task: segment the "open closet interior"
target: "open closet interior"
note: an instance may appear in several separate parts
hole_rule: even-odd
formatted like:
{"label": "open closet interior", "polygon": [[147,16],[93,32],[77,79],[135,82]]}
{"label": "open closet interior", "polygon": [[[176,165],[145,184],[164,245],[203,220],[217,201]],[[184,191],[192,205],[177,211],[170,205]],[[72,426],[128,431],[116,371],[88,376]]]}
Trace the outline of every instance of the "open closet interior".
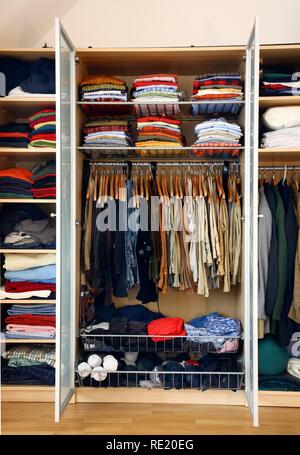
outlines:
{"label": "open closet interior", "polygon": [[[171,391],[181,392],[183,402],[191,390],[224,389],[230,393],[244,387],[244,349],[245,305],[243,293],[243,259],[242,232],[244,169],[240,164],[244,159],[245,97],[245,47],[199,49],[132,49],[116,50],[78,49],[76,70],[77,92],[77,218],[81,223],[76,240],[81,252],[77,264],[77,299],[79,339],[77,347],[77,396],[79,401],[109,399],[124,400],[129,392],[133,400],[152,400],[161,399],[172,400]],[[102,221],[113,226],[112,231],[97,232],[95,226],[100,227]],[[105,394],[115,389],[108,399],[98,394],[96,388]],[[111,87],[118,89],[122,91],[104,93]],[[112,100],[113,96],[122,96],[122,101]],[[109,205],[116,215],[109,216]]]}

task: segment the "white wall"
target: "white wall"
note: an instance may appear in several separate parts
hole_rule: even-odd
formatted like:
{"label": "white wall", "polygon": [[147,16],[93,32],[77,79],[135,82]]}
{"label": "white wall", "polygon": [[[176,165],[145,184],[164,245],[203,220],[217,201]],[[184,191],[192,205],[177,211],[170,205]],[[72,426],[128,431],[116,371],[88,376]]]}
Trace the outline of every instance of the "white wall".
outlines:
{"label": "white wall", "polygon": [[6,1],[5,7],[1,8],[0,25],[0,46],[41,46],[45,40],[52,46],[54,42],[53,24],[55,15],[60,17],[65,28],[76,46],[81,47],[91,46],[96,47],[157,46],[219,45],[242,44],[246,42],[255,15],[259,15],[261,27],[260,37],[262,43],[300,43],[300,29],[299,24],[300,0],[143,0],[12,0]]}

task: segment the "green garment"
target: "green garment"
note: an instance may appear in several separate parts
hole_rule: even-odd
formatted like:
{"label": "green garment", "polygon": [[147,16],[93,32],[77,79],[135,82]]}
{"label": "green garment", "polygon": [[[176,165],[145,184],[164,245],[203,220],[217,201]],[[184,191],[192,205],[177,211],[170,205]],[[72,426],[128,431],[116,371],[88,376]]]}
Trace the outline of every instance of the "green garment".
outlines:
{"label": "green garment", "polygon": [[41,362],[36,361],[24,358],[10,358],[8,362],[8,366],[10,367],[29,366],[41,365]]}
{"label": "green garment", "polygon": [[32,195],[28,195],[11,193],[0,193],[0,199],[6,199],[10,198],[17,199],[32,199],[33,197]]}
{"label": "green garment", "polygon": [[42,119],[44,116],[44,118],[52,116],[55,116],[56,114],[56,112],[54,111],[52,112],[45,112],[37,114],[34,115],[30,117],[30,121],[33,122],[38,119]]}
{"label": "green garment", "polygon": [[54,148],[56,147],[56,141],[50,141],[46,140],[42,139],[44,140],[36,140],[33,142],[28,144],[28,148],[49,147]]}
{"label": "green garment", "polygon": [[[282,305],[283,307],[285,291],[287,283],[287,242],[285,228],[285,210],[284,206],[279,190],[278,185],[273,187],[273,191],[276,201],[276,222],[278,237],[278,285],[277,294],[273,311],[272,317],[273,321],[277,321],[280,320]],[[274,323],[272,325],[272,333],[274,333]]]}

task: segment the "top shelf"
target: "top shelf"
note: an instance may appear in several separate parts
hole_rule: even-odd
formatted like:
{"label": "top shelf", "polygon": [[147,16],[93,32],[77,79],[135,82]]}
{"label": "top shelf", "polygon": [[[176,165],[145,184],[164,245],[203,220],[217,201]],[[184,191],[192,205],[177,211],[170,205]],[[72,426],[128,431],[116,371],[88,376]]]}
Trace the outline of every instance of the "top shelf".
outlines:
{"label": "top shelf", "polygon": [[41,57],[50,58],[55,58],[55,52],[54,48],[0,48],[0,57],[11,57],[25,61],[33,61]]}
{"label": "top shelf", "polygon": [[43,96],[27,95],[29,96],[11,96],[1,97],[0,100],[0,107],[6,107],[11,106],[16,104],[29,105],[51,104],[55,104],[56,99],[55,95]]}
{"label": "top shelf", "polygon": [[262,109],[266,109],[270,107],[282,106],[289,105],[300,105],[300,96],[266,96],[262,97],[259,97],[259,108]]}

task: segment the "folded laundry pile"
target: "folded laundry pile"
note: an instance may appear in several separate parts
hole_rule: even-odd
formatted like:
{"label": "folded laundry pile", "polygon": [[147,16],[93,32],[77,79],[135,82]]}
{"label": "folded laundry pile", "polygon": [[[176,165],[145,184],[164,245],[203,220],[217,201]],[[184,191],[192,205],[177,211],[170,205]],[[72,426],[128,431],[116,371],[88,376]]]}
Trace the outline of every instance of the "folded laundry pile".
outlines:
{"label": "folded laundry pile", "polygon": [[32,173],[30,170],[23,168],[20,167],[16,168],[12,168],[4,169],[0,170],[0,198],[16,198],[20,199],[25,198],[32,198],[31,188],[32,186]]}
{"label": "folded laundry pile", "polygon": [[45,109],[39,111],[32,115],[29,119],[30,123],[29,124],[30,128],[32,129],[30,133],[30,142],[28,145],[29,148],[39,147],[43,147],[56,148],[56,114],[55,110],[51,109]]}
{"label": "folded laundry pile", "polygon": [[184,328],[184,320],[181,318],[175,318],[166,317],[154,320],[148,324],[147,329],[149,335],[152,335],[152,341],[159,342],[171,339],[178,336],[186,336],[186,332]]}
{"label": "folded laundry pile", "polygon": [[[195,78],[193,85],[193,94],[191,97],[191,101],[209,101],[209,103],[197,104],[192,104],[192,114],[194,115],[216,113],[227,113],[236,114],[239,112],[241,105],[236,102],[243,100],[243,90],[241,77],[240,73],[235,72],[211,73],[201,75]],[[218,102],[213,103],[214,99]]]}
{"label": "folded laundry pile", "polygon": [[267,109],[263,114],[261,120],[262,131],[261,142],[261,147],[300,147],[300,106],[279,106]]}
{"label": "folded laundry pile", "polygon": [[238,156],[240,151],[237,147],[241,146],[240,140],[242,136],[242,132],[240,126],[233,122],[226,121],[226,119],[222,117],[218,118],[212,119],[197,124],[194,129],[197,139],[193,145],[194,149],[193,154],[197,156],[221,156],[223,157]]}
{"label": "folded laundry pile", "polygon": [[2,355],[4,365],[2,365],[1,375],[2,383],[7,384],[55,385],[55,347],[44,344],[42,345],[23,345],[15,346],[5,351]]}
{"label": "folded laundry pile", "polygon": [[[165,117],[149,116],[151,117],[141,117],[137,119],[137,136],[136,147],[145,148],[151,147],[172,148],[179,148],[183,146],[184,139],[181,133],[180,127],[182,122],[180,120],[172,119]],[[151,150],[147,151],[139,151],[138,153],[142,155],[151,155]],[[162,150],[158,153],[166,153],[166,151]]]}
{"label": "folded laundry pile", "polygon": [[32,170],[32,189],[31,189],[33,197],[37,199],[43,198],[44,199],[51,199],[56,197],[56,165],[55,161],[49,161],[49,162],[36,165]]}
{"label": "folded laundry pile", "polygon": [[6,253],[3,267],[6,271],[4,275],[7,280],[4,287],[1,288],[0,295],[2,299],[19,299],[42,298],[54,297],[52,293],[55,293],[55,271],[56,255],[52,253],[38,253],[26,254]]}
{"label": "folded laundry pile", "polygon": [[300,86],[299,73],[294,71],[290,68],[283,68],[281,67],[275,68],[274,67],[270,69],[267,68],[263,69],[262,80],[260,86],[260,96],[295,96],[300,94]]}
{"label": "folded laundry pile", "polygon": [[4,57],[0,59],[0,72],[4,73],[6,81],[6,95],[13,96],[19,95],[24,96],[35,94],[41,95],[42,94],[55,94],[55,59],[40,58],[33,62],[26,62],[10,57]]}
{"label": "folded laundry pile", "polygon": [[151,74],[147,75],[143,75],[136,78],[133,83],[133,87],[131,92],[131,96],[134,101],[137,115],[142,116],[157,115],[169,117],[180,114],[180,109],[177,103],[182,99],[183,95],[181,91],[179,91],[178,80],[177,76],[173,74]]}
{"label": "folded laundry pile", "polygon": [[47,216],[36,204],[27,204],[18,203],[14,204],[4,204],[0,212],[1,223],[0,228],[0,243],[3,248],[28,248],[32,249],[37,248],[39,249],[44,248],[50,249],[56,247],[56,234],[55,221]]}
{"label": "folded laundry pile", "polygon": [[28,146],[29,140],[30,128],[28,124],[24,123],[20,123],[14,122],[16,123],[9,123],[4,125],[0,125],[0,147],[10,147],[25,148]]}
{"label": "folded laundry pile", "polygon": [[80,84],[80,97],[82,101],[99,101],[103,102],[108,101],[112,101],[116,102],[121,101],[127,101],[127,94],[128,90],[125,81],[119,78],[113,76],[105,75],[88,75],[83,78]]}
{"label": "folded laundry pile", "polygon": [[13,305],[12,308],[7,311],[8,314],[4,320],[6,327],[4,334],[6,338],[15,339],[29,339],[40,338],[51,339],[55,337],[55,328],[56,322],[55,309],[55,305],[44,305],[43,309],[39,304],[36,309],[34,304],[28,308],[24,308],[20,305]]}
{"label": "folded laundry pile", "polygon": [[[129,123],[125,120],[113,119],[109,120],[101,119],[96,120],[86,124],[83,131],[84,135],[83,142],[86,147],[129,147],[133,146],[130,128]],[[98,151],[93,151],[92,153],[98,154]]]}

